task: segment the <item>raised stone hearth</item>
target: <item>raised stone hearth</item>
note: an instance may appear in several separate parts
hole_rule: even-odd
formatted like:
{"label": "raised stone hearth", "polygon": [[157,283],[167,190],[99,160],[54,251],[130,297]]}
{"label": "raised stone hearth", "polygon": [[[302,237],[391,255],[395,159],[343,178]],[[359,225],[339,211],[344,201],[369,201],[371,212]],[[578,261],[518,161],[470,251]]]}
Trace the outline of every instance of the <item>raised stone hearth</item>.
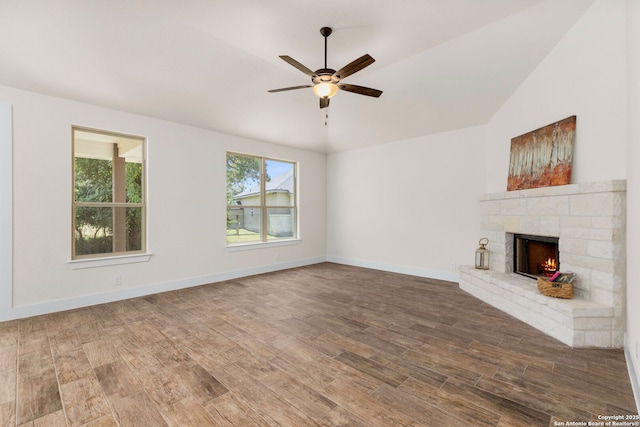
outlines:
{"label": "raised stone hearth", "polygon": [[[460,288],[571,346],[578,347],[623,347],[625,300],[625,216],[626,180],[616,180],[488,194],[481,198],[481,236],[490,239],[491,270],[479,270],[465,266],[460,268]],[[529,234],[559,238],[561,271],[574,271],[577,275],[574,285],[574,299],[566,300],[543,296],[537,291],[536,280],[513,273],[513,234]]]}

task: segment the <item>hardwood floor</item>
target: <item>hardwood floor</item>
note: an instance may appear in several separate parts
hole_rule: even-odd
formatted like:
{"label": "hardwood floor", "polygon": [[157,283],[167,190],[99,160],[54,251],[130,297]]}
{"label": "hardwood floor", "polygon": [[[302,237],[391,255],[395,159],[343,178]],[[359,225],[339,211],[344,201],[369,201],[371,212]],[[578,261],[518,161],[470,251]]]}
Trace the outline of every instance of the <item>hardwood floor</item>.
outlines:
{"label": "hardwood floor", "polygon": [[637,414],[622,350],[572,349],[457,289],[457,284],[327,263],[0,324],[0,426],[277,426],[546,426],[569,421],[598,421],[598,415]]}

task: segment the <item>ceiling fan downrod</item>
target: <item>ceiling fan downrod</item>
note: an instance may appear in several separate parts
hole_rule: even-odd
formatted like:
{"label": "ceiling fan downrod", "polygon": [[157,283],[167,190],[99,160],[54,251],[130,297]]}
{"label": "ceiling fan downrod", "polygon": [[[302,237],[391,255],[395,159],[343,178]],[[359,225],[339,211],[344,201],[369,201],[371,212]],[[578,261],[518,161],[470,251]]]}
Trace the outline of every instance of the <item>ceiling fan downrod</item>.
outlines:
{"label": "ceiling fan downrod", "polygon": [[332,31],[332,28],[328,27],[322,27],[320,30],[321,35],[324,37],[324,69],[327,69],[327,38],[331,35]]}

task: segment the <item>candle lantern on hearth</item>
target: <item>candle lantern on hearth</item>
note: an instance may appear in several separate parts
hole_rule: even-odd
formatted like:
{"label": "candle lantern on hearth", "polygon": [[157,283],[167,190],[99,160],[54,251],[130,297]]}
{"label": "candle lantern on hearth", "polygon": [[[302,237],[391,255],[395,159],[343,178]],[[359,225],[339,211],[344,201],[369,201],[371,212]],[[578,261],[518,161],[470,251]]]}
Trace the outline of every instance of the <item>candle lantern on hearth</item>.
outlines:
{"label": "candle lantern on hearth", "polygon": [[490,241],[486,238],[481,238],[479,241],[479,248],[475,252],[475,269],[481,269],[485,270],[489,269],[489,251],[486,247]]}

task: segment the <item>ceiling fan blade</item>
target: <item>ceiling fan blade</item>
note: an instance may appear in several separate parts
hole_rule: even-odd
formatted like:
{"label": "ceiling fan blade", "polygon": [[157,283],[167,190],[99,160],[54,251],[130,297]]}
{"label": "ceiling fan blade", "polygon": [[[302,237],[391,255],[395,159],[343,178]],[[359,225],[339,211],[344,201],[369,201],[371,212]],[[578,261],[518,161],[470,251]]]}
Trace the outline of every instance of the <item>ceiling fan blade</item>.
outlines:
{"label": "ceiling fan blade", "polygon": [[316,76],[315,72],[314,72],[299,62],[292,58],[286,55],[281,55],[279,57],[297,69],[301,71],[311,77],[315,77]]}
{"label": "ceiling fan blade", "polygon": [[378,98],[383,92],[379,90],[361,86],[348,84],[338,84],[338,87],[343,90],[362,95],[364,95]]}
{"label": "ceiling fan blade", "polygon": [[326,108],[329,106],[330,100],[329,98],[325,97],[324,98],[320,98],[320,108]]}
{"label": "ceiling fan blade", "polygon": [[298,86],[288,87],[283,88],[268,90],[268,92],[272,93],[298,89],[307,88],[313,87],[313,85],[302,85]]}
{"label": "ceiling fan blade", "polygon": [[376,60],[369,55],[370,54],[366,54],[361,57],[353,61],[334,73],[334,74],[339,80],[345,78],[366,67],[372,64]]}

